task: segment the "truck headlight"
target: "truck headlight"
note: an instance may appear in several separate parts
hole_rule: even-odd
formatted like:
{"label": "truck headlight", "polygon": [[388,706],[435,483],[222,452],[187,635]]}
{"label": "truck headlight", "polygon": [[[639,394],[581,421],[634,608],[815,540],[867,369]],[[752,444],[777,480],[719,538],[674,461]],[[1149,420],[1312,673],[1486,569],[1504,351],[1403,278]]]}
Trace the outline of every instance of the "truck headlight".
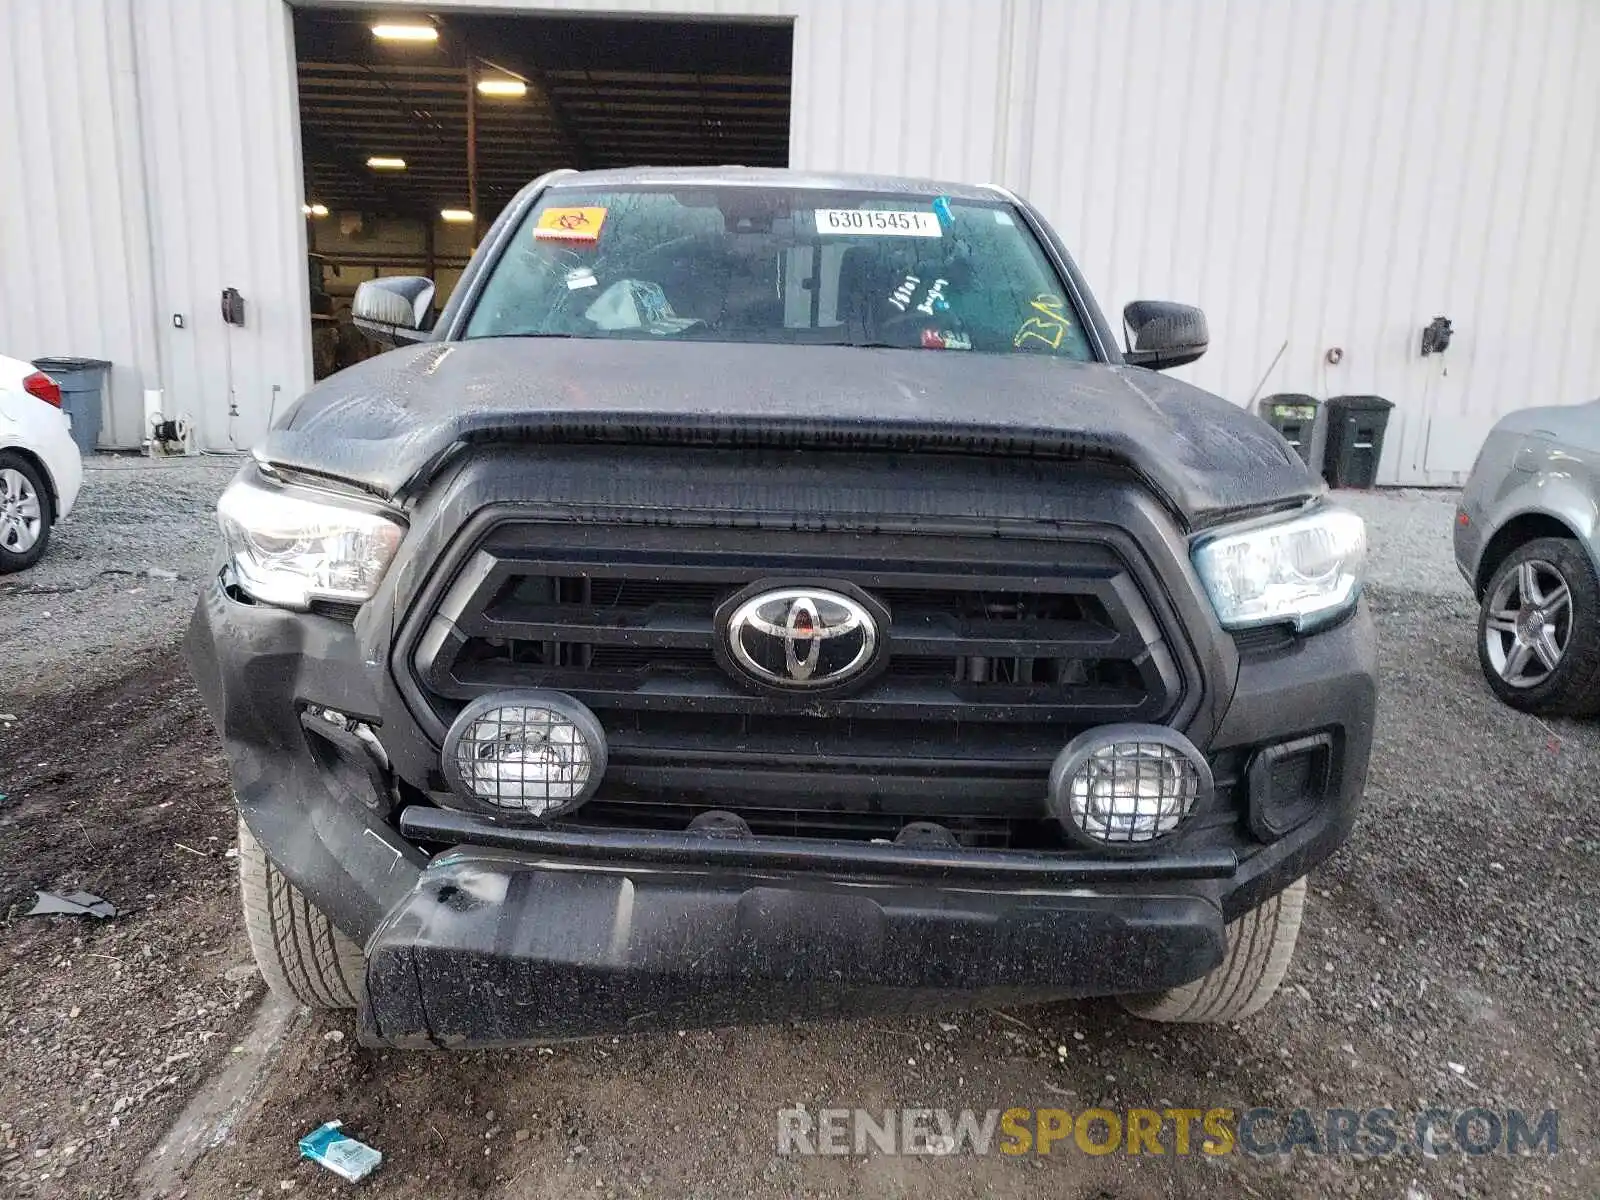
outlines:
{"label": "truck headlight", "polygon": [[248,471],[228,487],[218,502],[218,518],[239,588],[259,602],[304,611],[316,599],[360,604],[373,596],[405,532],[399,520],[357,500],[258,482]]}
{"label": "truck headlight", "polygon": [[1287,621],[1302,632],[1337,618],[1354,606],[1359,596],[1366,554],[1364,521],[1353,512],[1332,506],[1292,518],[1215,535],[1195,545],[1193,562],[1223,627],[1234,629]]}

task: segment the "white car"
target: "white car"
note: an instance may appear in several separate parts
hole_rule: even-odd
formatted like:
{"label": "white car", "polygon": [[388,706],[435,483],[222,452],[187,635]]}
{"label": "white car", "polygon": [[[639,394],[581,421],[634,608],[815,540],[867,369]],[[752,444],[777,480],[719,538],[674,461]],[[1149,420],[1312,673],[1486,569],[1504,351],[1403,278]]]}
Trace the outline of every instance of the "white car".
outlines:
{"label": "white car", "polygon": [[55,380],[26,361],[0,356],[0,575],[31,567],[45,551],[53,524],[70,513],[81,486],[83,470],[80,453],[70,434],[70,418],[61,410],[61,392]]}

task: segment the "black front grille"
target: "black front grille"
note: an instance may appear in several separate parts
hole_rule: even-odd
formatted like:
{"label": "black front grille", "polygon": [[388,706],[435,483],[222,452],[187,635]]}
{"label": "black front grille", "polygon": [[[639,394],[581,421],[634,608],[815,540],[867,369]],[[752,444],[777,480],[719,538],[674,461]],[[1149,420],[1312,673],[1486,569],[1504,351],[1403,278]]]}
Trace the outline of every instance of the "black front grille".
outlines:
{"label": "black front grille", "polygon": [[[583,811],[644,828],[710,808],[735,808],[755,826],[792,829],[811,820],[822,837],[846,828],[884,837],[916,817],[946,821],[970,844],[1014,844],[1044,817],[1045,782],[1052,759],[1076,731],[1112,721],[1162,721],[1178,706],[1185,684],[1130,567],[1110,545],[1098,541],[681,529],[510,521],[495,528],[470,555],[410,652],[415,675],[441,723],[474,695],[509,688],[547,688],[571,694],[595,710],[606,730],[612,760],[599,798]],[[781,584],[846,582],[867,592],[888,611],[887,666],[857,690],[827,697],[776,695],[747,687],[718,664],[713,616],[723,600],[759,581]]]}
{"label": "black front grille", "polygon": [[[674,595],[672,578],[639,580],[592,575],[529,573],[516,566],[471,622],[475,634],[456,662],[456,679],[466,683],[476,671],[494,675],[503,666],[543,672],[542,687],[642,687],[653,679],[687,677],[724,678],[713,653],[712,613],[747,580],[683,580],[682,594]],[[886,680],[942,681],[955,698],[973,702],[1002,698],[1021,703],[1051,703],[1065,686],[1100,689],[1100,700],[1121,704],[1138,703],[1146,691],[1135,660],[1145,647],[1122,638],[1102,599],[1093,593],[888,587],[874,593],[892,614],[892,634]]]}

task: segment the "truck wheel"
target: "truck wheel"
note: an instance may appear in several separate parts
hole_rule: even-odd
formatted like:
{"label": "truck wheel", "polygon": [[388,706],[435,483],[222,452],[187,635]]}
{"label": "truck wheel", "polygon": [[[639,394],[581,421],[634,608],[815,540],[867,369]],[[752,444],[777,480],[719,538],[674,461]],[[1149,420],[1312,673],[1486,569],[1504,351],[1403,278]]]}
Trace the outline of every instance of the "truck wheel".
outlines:
{"label": "truck wheel", "polygon": [[1165,992],[1123,998],[1121,1004],[1131,1014],[1154,1022],[1221,1023],[1238,1021],[1257,1012],[1271,999],[1286,973],[1296,945],[1305,902],[1306,882],[1301,878],[1257,908],[1227,924],[1227,948],[1223,962],[1202,978]]}
{"label": "truck wheel", "polygon": [[1487,682],[1501,702],[1522,710],[1555,715],[1588,715],[1600,711],[1600,584],[1588,556],[1575,540],[1554,537],[1535,539],[1516,548],[1496,570],[1484,592],[1478,624],[1479,659]]}
{"label": "truck wheel", "polygon": [[0,574],[15,572],[31,566],[43,555],[48,544],[54,517],[52,495],[35,464],[16,452],[0,451]]}
{"label": "truck wheel", "polygon": [[271,990],[310,1008],[343,1009],[356,1007],[356,993],[364,973],[364,957],[360,948],[330,923],[274,866],[242,820],[239,824],[240,891],[246,932],[260,972]]}

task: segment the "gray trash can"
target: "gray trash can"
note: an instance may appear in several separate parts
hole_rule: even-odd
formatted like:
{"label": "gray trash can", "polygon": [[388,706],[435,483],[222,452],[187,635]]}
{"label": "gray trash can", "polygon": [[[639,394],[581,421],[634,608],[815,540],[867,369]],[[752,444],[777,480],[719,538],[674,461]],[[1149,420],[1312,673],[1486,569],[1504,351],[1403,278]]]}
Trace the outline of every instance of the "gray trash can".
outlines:
{"label": "gray trash can", "polygon": [[71,419],[72,436],[82,455],[94,454],[100,437],[102,406],[102,394],[111,362],[104,360],[74,357],[47,357],[33,360],[33,365],[53,378],[59,384],[62,395],[62,407]]}

